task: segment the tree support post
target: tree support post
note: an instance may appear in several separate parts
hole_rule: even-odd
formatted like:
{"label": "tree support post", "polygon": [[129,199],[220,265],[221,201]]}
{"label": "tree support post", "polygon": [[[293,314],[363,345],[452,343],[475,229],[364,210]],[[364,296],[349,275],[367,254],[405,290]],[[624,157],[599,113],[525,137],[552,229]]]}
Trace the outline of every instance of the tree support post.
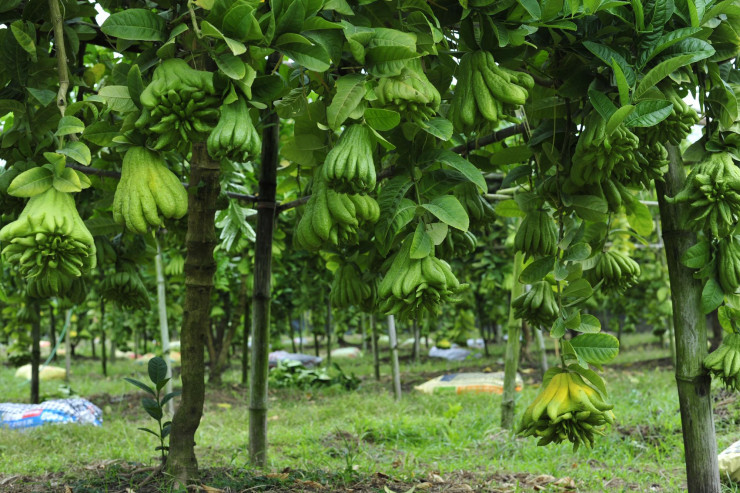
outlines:
{"label": "tree support post", "polygon": [[505,368],[504,385],[501,409],[501,427],[505,429],[512,429],[514,422],[516,389],[515,388],[520,352],[521,320],[515,317],[513,308],[511,302],[523,293],[524,286],[518,280],[523,268],[524,257],[522,252],[517,251],[514,260],[509,316],[507,329],[508,339],[506,347],[505,360]]}
{"label": "tree support post", "polygon": [[664,183],[656,181],[661,223],[672,296],[676,352],[676,375],[684,443],[688,493],[719,493],[721,489],[718,465],[717,449],[710,394],[711,379],[703,367],[703,361],[707,354],[707,340],[706,319],[701,309],[702,282],[694,278],[692,270],[684,266],[680,260],[684,252],[696,243],[696,235],[685,228],[682,218],[686,217],[685,203],[666,203],[666,196],[675,196],[683,186],[686,177],[679,151],[675,146],[667,146],[669,154],[669,169],[664,178]]}
{"label": "tree support post", "polygon": [[388,315],[387,319],[388,325],[390,349],[391,349],[392,375],[393,381],[394,395],[396,400],[399,401],[402,395],[401,392],[400,369],[398,355],[398,346],[394,315]]}
{"label": "tree support post", "polygon": [[[165,388],[167,395],[173,391],[172,374],[172,365],[170,359],[170,343],[167,314],[166,299],[166,291],[161,244],[155,235],[155,241],[157,249],[157,253],[155,257],[155,263],[157,283],[157,295],[161,345],[164,359],[167,365],[167,372],[166,376],[171,379],[167,383]],[[166,408],[169,415],[174,415],[174,402],[171,398],[167,404]]]}
{"label": "tree support post", "polygon": [[275,213],[276,178],[278,161],[279,131],[279,117],[275,110],[265,117],[265,126],[262,133],[262,148],[259,185],[259,200],[256,205],[258,211],[256,233],[252,320],[252,358],[249,412],[249,454],[251,463],[258,467],[265,467],[267,459],[267,411],[269,332],[270,320],[272,247]]}

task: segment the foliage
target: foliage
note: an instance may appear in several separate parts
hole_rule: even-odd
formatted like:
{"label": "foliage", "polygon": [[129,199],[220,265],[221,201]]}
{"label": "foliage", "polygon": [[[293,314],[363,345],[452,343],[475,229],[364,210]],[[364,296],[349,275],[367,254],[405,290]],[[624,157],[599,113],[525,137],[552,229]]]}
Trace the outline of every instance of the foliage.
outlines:
{"label": "foliage", "polygon": [[287,360],[289,361],[279,361],[276,367],[272,369],[269,376],[270,384],[275,387],[280,388],[294,387],[305,390],[311,388],[336,386],[348,391],[355,390],[360,386],[360,379],[353,374],[347,376],[336,362],[332,364],[335,371],[335,375],[331,376],[326,368],[308,369],[304,365],[297,361]]}

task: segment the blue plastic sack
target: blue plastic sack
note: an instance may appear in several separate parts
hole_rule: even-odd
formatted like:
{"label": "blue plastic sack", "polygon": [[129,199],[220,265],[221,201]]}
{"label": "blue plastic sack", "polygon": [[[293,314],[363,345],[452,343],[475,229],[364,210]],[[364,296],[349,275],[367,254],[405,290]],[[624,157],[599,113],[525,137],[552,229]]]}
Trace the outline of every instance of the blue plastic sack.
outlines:
{"label": "blue plastic sack", "polygon": [[30,404],[0,403],[0,428],[23,429],[35,427],[50,423],[56,424],[69,423],[91,424],[97,426],[102,426],[102,410],[86,399],[78,398],[49,400],[37,405]]}

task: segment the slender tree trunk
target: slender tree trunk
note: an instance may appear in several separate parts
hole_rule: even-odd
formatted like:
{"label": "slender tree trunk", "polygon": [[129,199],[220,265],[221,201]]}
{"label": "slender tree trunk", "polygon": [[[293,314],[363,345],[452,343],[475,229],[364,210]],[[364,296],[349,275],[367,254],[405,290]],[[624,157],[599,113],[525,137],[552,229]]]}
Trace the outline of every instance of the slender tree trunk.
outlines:
{"label": "slender tree trunk", "polygon": [[414,363],[419,363],[420,359],[421,342],[420,339],[420,331],[418,323],[416,319],[413,320],[412,327],[414,341],[413,348],[413,355]]}
{"label": "slender tree trunk", "polygon": [[326,309],[327,309],[325,325],[325,330],[327,341],[327,366],[330,367],[331,365],[331,352],[332,348],[331,346],[332,316],[331,299],[327,294],[327,302]]}
{"label": "slender tree trunk", "polygon": [[[279,139],[279,117],[274,110],[265,117],[265,126],[262,133],[262,150],[260,167],[259,194],[256,235],[253,298],[253,321],[252,372],[250,386],[249,423],[249,454],[251,463],[258,467],[265,467],[267,459],[267,405],[269,338],[270,317],[272,244],[275,218],[275,202]],[[267,61],[269,66],[275,65],[272,54]]]}
{"label": "slender tree trunk", "polygon": [[380,381],[380,366],[378,345],[377,322],[375,314],[370,314],[370,320],[372,343],[373,361],[374,369],[374,373],[376,381]]}
{"label": "slender tree trunk", "polygon": [[305,316],[305,312],[301,312],[299,330],[299,353],[303,353],[304,349],[303,348],[303,336],[305,332],[306,324]]}
{"label": "slender tree trunk", "polygon": [[33,312],[35,312],[35,317],[31,324],[32,347],[31,354],[31,375],[30,398],[31,405],[40,403],[39,382],[40,350],[40,336],[41,330],[40,311],[37,303],[33,302],[30,307]]}
{"label": "slender tree trunk", "polygon": [[67,309],[65,316],[65,325],[66,329],[65,334],[65,381],[69,382],[71,374],[71,359],[72,355],[71,334],[70,336],[71,328],[71,321],[72,309]]}
{"label": "slender tree trunk", "polygon": [[392,372],[394,394],[396,401],[400,400],[402,395],[401,392],[400,369],[398,357],[398,346],[394,315],[388,315],[387,319],[388,325],[390,348],[391,352]]}
{"label": "slender tree trunk", "polygon": [[[157,284],[158,318],[159,318],[160,336],[163,357],[167,364],[167,377],[171,379],[167,382],[165,390],[169,393],[173,392],[172,371],[172,364],[170,360],[170,342],[168,324],[166,301],[166,293],[165,276],[163,266],[163,257],[161,245],[155,234],[155,241],[157,249],[157,253],[155,257],[155,264]],[[174,400],[170,399],[167,404],[167,411],[169,415],[173,415],[175,410],[174,407]]]}
{"label": "slender tree trunk", "polygon": [[[57,341],[56,326],[56,321],[54,312],[54,308],[50,304],[50,311],[49,309],[50,319],[50,335],[49,333],[50,341],[50,347],[53,349],[56,345]],[[55,352],[52,358],[52,361],[57,362],[57,356]],[[94,345],[93,348],[93,359],[95,355],[94,352]]]}
{"label": "slender tree trunk", "polygon": [[213,257],[213,250],[217,240],[214,222],[216,204],[220,189],[219,179],[220,164],[209,157],[204,143],[193,144],[189,184],[188,212],[186,241],[187,255],[185,265],[185,293],[181,339],[181,369],[182,393],[179,405],[173,418],[170,440],[170,450],[167,462],[167,471],[180,486],[198,478],[198,465],[194,450],[195,444],[194,436],[202,417],[205,393],[205,374],[204,351],[210,315],[210,300],[216,263]]}
{"label": "slender tree trunk", "polygon": [[292,314],[288,313],[287,320],[290,334],[292,351],[293,353],[297,353],[297,347],[296,343],[295,330],[292,324],[291,315]]}
{"label": "slender tree trunk", "polygon": [[540,357],[540,367],[542,372],[543,378],[546,371],[547,371],[549,367],[547,359],[547,355],[546,350],[545,341],[541,330],[537,329],[533,329],[535,334],[536,339]]}
{"label": "slender tree trunk", "polygon": [[251,299],[245,300],[243,328],[242,367],[242,384],[247,385],[249,380],[249,358],[250,346],[249,348],[250,330],[252,325],[251,320]]}
{"label": "slender tree trunk", "polygon": [[361,316],[360,320],[361,338],[362,336],[361,350],[362,350],[364,354],[367,350],[367,344],[366,321],[366,317],[365,313],[362,313]]}
{"label": "slender tree trunk", "polygon": [[514,311],[511,306],[511,302],[523,293],[524,286],[518,280],[523,267],[523,254],[517,250],[514,258],[513,275],[513,282],[511,292],[509,316],[507,327],[508,339],[506,347],[505,360],[505,371],[503,395],[501,409],[501,427],[505,429],[512,429],[514,424],[516,387],[515,386],[520,354],[520,340],[522,321],[514,317]]}
{"label": "slender tree trunk", "polygon": [[107,377],[108,376],[107,367],[106,342],[106,332],[104,323],[105,313],[105,302],[101,296],[100,303],[100,316],[101,352],[101,357],[102,371],[104,376]]}
{"label": "slender tree trunk", "polygon": [[683,265],[680,260],[687,249],[696,244],[696,235],[685,228],[680,218],[686,217],[685,204],[670,204],[665,201],[665,196],[675,196],[682,187],[686,177],[678,149],[673,146],[668,146],[670,164],[663,183],[656,181],[663,236],[670,281],[673,306],[673,317],[676,336],[676,376],[684,442],[688,492],[693,493],[719,493],[721,489],[718,465],[716,438],[711,406],[710,384],[711,380],[702,363],[707,354],[707,342],[706,319],[701,310],[702,283],[693,277],[693,271]]}
{"label": "slender tree trunk", "polygon": [[478,316],[479,332],[484,344],[484,354],[487,358],[490,356],[489,351],[483,312],[483,300],[482,296],[476,296],[476,305]]}
{"label": "slender tree trunk", "polygon": [[314,329],[313,334],[314,341],[315,355],[317,357],[319,357],[319,347],[318,334],[317,334]]}
{"label": "slender tree trunk", "polygon": [[110,343],[109,360],[111,364],[117,359],[116,352],[116,338],[117,328],[120,327],[120,317],[117,317],[115,312],[117,311],[115,304],[114,305],[114,316],[113,321],[112,332],[110,335]]}

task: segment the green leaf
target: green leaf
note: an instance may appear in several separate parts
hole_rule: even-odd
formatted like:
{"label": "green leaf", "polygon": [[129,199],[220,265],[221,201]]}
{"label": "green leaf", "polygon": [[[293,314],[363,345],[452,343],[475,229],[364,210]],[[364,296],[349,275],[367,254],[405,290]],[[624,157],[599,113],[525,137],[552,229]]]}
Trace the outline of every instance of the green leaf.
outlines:
{"label": "green leaf", "polygon": [[423,222],[420,221],[416,229],[412,239],[409,256],[412,259],[421,259],[427,257],[432,251],[433,244],[432,239],[427,232]]}
{"label": "green leaf", "polygon": [[240,42],[248,41],[254,18],[253,14],[255,10],[253,6],[248,4],[235,2],[226,12],[223,16],[222,24],[221,24],[224,34]]}
{"label": "green leaf", "polygon": [[8,187],[7,192],[10,196],[29,198],[44,192],[52,186],[53,182],[53,171],[45,167],[36,167],[23,172],[14,178]]}
{"label": "green leaf", "polygon": [[673,109],[672,102],[665,100],[657,100],[652,99],[640,101],[635,105],[635,109],[624,121],[625,126],[630,127],[651,127],[656,125],[666,119],[671,113]]}
{"label": "green leaf", "polygon": [[223,40],[231,51],[233,55],[237,56],[246,52],[247,48],[245,44],[226,36],[214,26],[207,21],[203,21],[201,24],[201,32],[203,36],[213,37],[214,38]]}
{"label": "green leaf", "polygon": [[166,394],[162,399],[161,402],[161,406],[164,407],[167,402],[168,402],[175,397],[179,396],[182,392],[179,390]]}
{"label": "green leaf", "polygon": [[82,134],[83,138],[94,144],[102,147],[111,146],[113,143],[113,138],[119,135],[117,128],[105,121],[98,121],[86,127]]}
{"label": "green leaf", "polygon": [[82,186],[78,174],[72,168],[66,168],[58,175],[54,176],[53,183],[54,188],[59,191],[65,193],[76,193],[82,191]]}
{"label": "green leaf", "polygon": [[435,150],[424,154],[419,162],[440,162],[460,172],[464,177],[477,186],[481,192],[487,192],[487,184],[483,175],[479,169],[463,157],[447,149]]}
{"label": "green leaf", "polygon": [[608,67],[612,67],[612,59],[615,60],[622,70],[629,85],[635,84],[636,78],[634,71],[621,54],[606,46],[589,41],[584,41],[583,46],[585,47],[598,58]]}
{"label": "green leaf", "polygon": [[574,364],[568,366],[569,369],[579,374],[590,383],[596,389],[601,393],[604,398],[609,397],[603,380],[597,373],[592,370],[583,367],[579,365]]}
{"label": "green leaf", "polygon": [[124,377],[123,379],[150,394],[153,396],[156,396],[154,389],[139,381],[128,377]]}
{"label": "green leaf", "polygon": [[223,73],[231,79],[240,80],[245,77],[246,73],[247,73],[245,64],[239,57],[234,55],[231,53],[225,53],[215,57],[215,60],[218,67]]}
{"label": "green leaf", "polygon": [[108,106],[114,111],[124,113],[131,111],[135,111],[137,109],[131,98],[128,87],[126,86],[121,86],[115,85],[113,86],[106,86],[100,89],[99,94],[105,101]]}
{"label": "green leaf", "polygon": [[148,374],[151,381],[155,384],[157,384],[167,378],[167,362],[161,357],[157,356],[150,359],[148,363]]}
{"label": "green leaf", "polygon": [[431,135],[443,141],[447,141],[452,137],[453,131],[453,126],[451,122],[444,118],[440,117],[436,117],[420,123],[422,129]]}
{"label": "green leaf", "polygon": [[101,30],[104,34],[121,39],[137,41],[160,41],[162,42],[166,40],[166,23],[164,18],[155,14],[151,11],[146,9],[128,9],[115,13],[109,16],[101,26]]}
{"label": "green leaf", "polygon": [[701,298],[701,306],[702,310],[705,315],[710,313],[719,307],[722,303],[724,299],[724,293],[718,281],[711,276],[707,281],[703,288]]}
{"label": "green leaf", "polygon": [[601,324],[599,320],[595,316],[588,314],[582,314],[581,317],[579,327],[572,329],[578,332],[585,333],[597,333],[601,331]]}
{"label": "green leaf", "polygon": [[539,4],[537,0],[518,0],[518,3],[529,13],[533,20],[539,20],[541,17],[541,9]]}
{"label": "green leaf", "polygon": [[59,153],[67,156],[77,162],[86,166],[90,165],[91,161],[91,151],[85,144],[79,141],[70,141],[65,144],[65,148],[57,151]]}
{"label": "green leaf", "polygon": [[668,59],[660,63],[651,69],[643,78],[637,86],[634,92],[633,96],[637,101],[646,91],[654,86],[677,69],[700,60],[705,57],[698,58],[692,54],[687,54]]}
{"label": "green leaf", "polygon": [[[532,148],[526,145],[520,145],[518,146],[512,146],[497,150],[491,154],[489,159],[491,165],[496,166],[527,162],[533,153]],[[531,169],[528,164],[526,170],[527,174],[531,174]],[[511,174],[511,171],[506,175]]]}
{"label": "green leaf", "polygon": [[28,87],[27,90],[42,106],[46,106],[52,102],[56,98],[57,92],[46,89],[39,89]]}
{"label": "green leaf", "polygon": [[635,200],[630,203],[627,219],[630,225],[635,231],[638,234],[642,236],[648,236],[652,233],[654,226],[653,218],[648,207],[638,200]]}
{"label": "green leaf", "polygon": [[548,257],[543,257],[534,261],[525,267],[521,273],[518,281],[525,284],[530,284],[543,279],[551,272],[554,266],[555,260],[555,256],[546,256]]}
{"label": "green leaf", "polygon": [[399,125],[400,121],[400,114],[397,112],[392,110],[376,108],[367,108],[364,113],[365,120],[368,125],[378,131],[389,131]]}
{"label": "green leaf", "polygon": [[681,263],[688,268],[699,269],[710,263],[711,257],[710,243],[705,239],[698,242],[684,252],[681,259]]}
{"label": "green leaf", "polygon": [[464,208],[456,197],[452,195],[445,195],[434,198],[430,203],[420,205],[438,219],[448,225],[462,231],[467,231],[469,224],[469,218]]}
{"label": "green leaf", "polygon": [[494,210],[497,215],[501,217],[523,217],[526,215],[519,207],[516,201],[512,199],[508,199],[497,203]]}
{"label": "green leaf", "polygon": [[447,235],[449,228],[445,223],[438,222],[434,222],[426,225],[426,231],[432,241],[433,245],[438,245],[442,243]]}
{"label": "green leaf", "polygon": [[578,216],[585,220],[598,222],[603,220],[608,211],[608,207],[604,198],[596,196],[584,195],[579,195],[577,196],[570,196],[570,204],[569,204]]}
{"label": "green leaf", "polygon": [[57,130],[55,133],[56,136],[62,136],[71,134],[80,133],[84,131],[85,127],[84,123],[80,119],[73,116],[64,116],[59,121]]}
{"label": "green leaf", "polygon": [[630,100],[629,91],[630,88],[623,71],[621,67],[613,57],[611,63],[618,89],[620,100],[620,105],[624,107],[628,105]]}
{"label": "green leaf", "polygon": [[574,281],[570,283],[564,288],[562,292],[562,296],[569,298],[577,299],[586,298],[590,297],[593,293],[593,289],[590,284],[586,279],[581,278]]}
{"label": "green leaf", "polygon": [[647,62],[669,47],[695,34],[701,30],[700,28],[692,27],[685,27],[664,34],[659,37],[649,51],[641,54],[640,57],[640,66],[644,66]]}
{"label": "green leaf", "polygon": [[158,402],[154,399],[148,398],[142,398],[142,406],[147,413],[155,420],[161,420],[163,416],[163,411],[161,407]]}
{"label": "green leaf", "polygon": [[368,43],[365,52],[365,58],[369,72],[378,77],[387,77],[400,74],[408,61],[419,56],[416,49],[416,35],[392,29],[376,28],[373,36]]}
{"label": "green leaf", "polygon": [[141,74],[140,67],[135,63],[128,72],[127,77],[127,86],[129,91],[129,95],[137,108],[141,108],[140,97],[145,88]]}
{"label": "green leaf", "polygon": [[[37,62],[35,35],[35,28],[33,24],[27,25],[21,20],[17,20],[10,25],[12,33],[18,45],[30,55],[33,62]],[[27,30],[29,26],[33,33],[32,37]]]}
{"label": "green leaf", "polygon": [[591,247],[588,243],[581,242],[571,245],[565,252],[562,260],[567,261],[577,261],[584,260],[590,256],[591,252]]}
{"label": "green leaf", "polygon": [[604,94],[594,89],[588,89],[588,96],[591,103],[594,108],[601,116],[605,121],[609,121],[611,117],[617,110],[617,108],[611,100]]}
{"label": "green leaf", "polygon": [[330,128],[337,130],[357,107],[362,102],[365,95],[365,76],[358,74],[352,74],[340,77],[335,83],[336,91],[331,103],[327,108],[327,121]]}
{"label": "green leaf", "polygon": [[607,120],[606,134],[609,135],[631,114],[634,109],[634,105],[628,105],[620,107],[617,111],[613,113],[611,117]]}
{"label": "green leaf", "polygon": [[298,43],[291,43],[277,47],[278,50],[308,70],[318,72],[323,72],[329,69],[330,65],[330,58],[328,53],[322,46],[316,45],[309,45]]}
{"label": "green leaf", "polygon": [[611,335],[602,333],[588,333],[577,336],[570,340],[571,345],[579,356],[589,363],[601,365],[607,363],[615,358],[619,351],[619,342],[617,338]]}

